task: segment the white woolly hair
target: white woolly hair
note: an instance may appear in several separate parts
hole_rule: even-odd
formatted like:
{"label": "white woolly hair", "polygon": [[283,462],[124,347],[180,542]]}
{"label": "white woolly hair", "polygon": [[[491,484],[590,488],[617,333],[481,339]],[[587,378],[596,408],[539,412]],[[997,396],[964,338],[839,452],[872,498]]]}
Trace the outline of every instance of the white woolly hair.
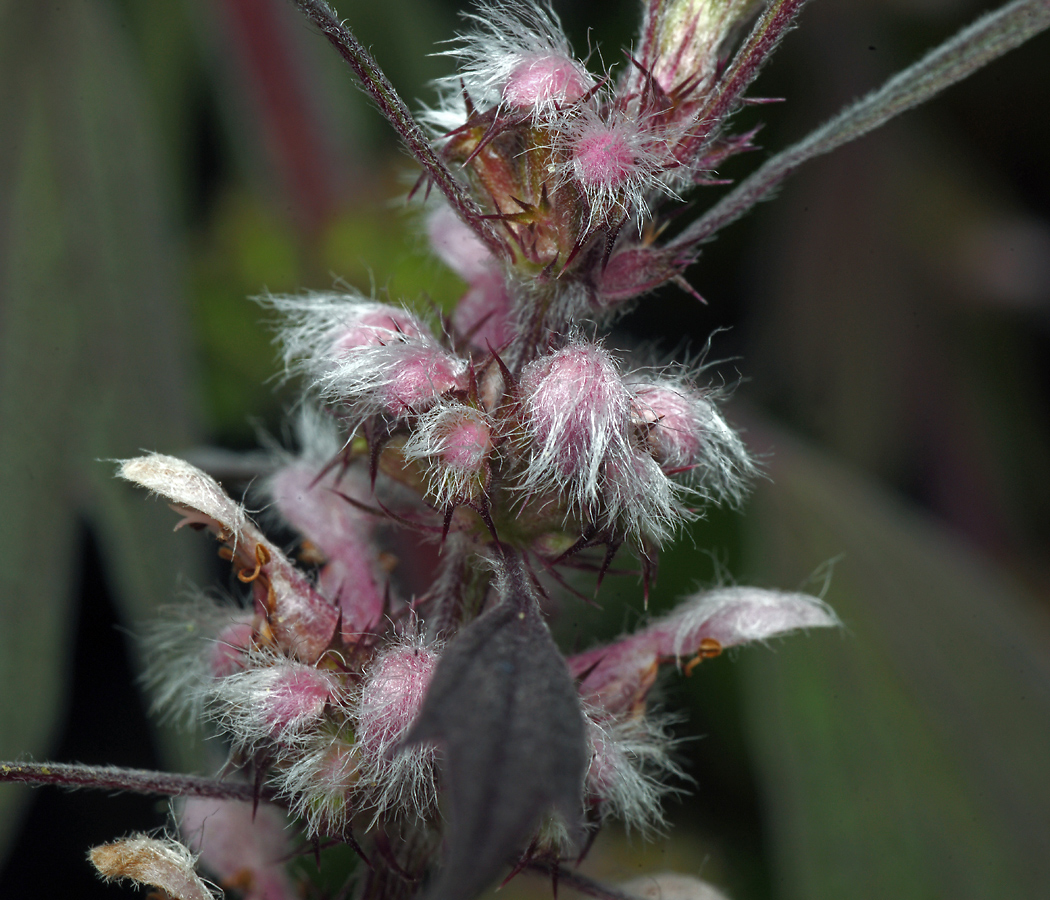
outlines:
{"label": "white woolly hair", "polygon": [[[542,440],[532,419],[534,394],[523,397],[525,413],[525,438],[518,442],[518,451],[527,463],[515,488],[527,495],[558,494],[567,500],[570,512],[576,512],[585,518],[602,519],[606,460],[613,460],[617,467],[628,464],[632,451],[628,440],[629,396],[625,386],[621,395],[611,397],[607,409],[589,409],[582,419],[576,404],[568,403],[543,412],[550,431]],[[619,369],[612,357],[602,345],[574,338],[565,347],[553,354],[534,360],[522,372],[522,385],[526,384],[531,374],[539,372],[553,357],[583,351],[597,357],[600,365],[616,384],[620,380]],[[588,437],[576,472],[567,477],[562,465],[567,437],[574,428],[586,429]]]}
{"label": "white woolly hair", "polygon": [[[328,720],[302,744],[284,748],[278,757],[271,779],[280,796],[288,800],[292,815],[305,821],[310,834],[340,833],[347,825],[351,816],[357,812],[355,794],[359,777],[359,757],[351,734],[347,726]],[[336,766],[333,773],[333,760]]]}
{"label": "white woolly hair", "polygon": [[645,408],[644,392],[649,388],[663,389],[677,394],[685,403],[698,434],[700,443],[699,458],[689,471],[681,474],[681,478],[702,500],[739,505],[748,494],[751,481],[757,476],[759,470],[739,436],[728,424],[715,403],[720,398],[719,391],[699,389],[684,371],[676,374],[674,370],[669,370],[654,378],[642,377],[637,373],[628,377],[628,385],[638,406]]}
{"label": "white woolly hair", "polygon": [[[586,199],[589,208],[586,230],[594,229],[611,220],[628,219],[638,227],[650,217],[650,200],[661,194],[676,200],[681,199],[674,189],[675,180],[665,176],[675,171],[677,164],[665,136],[651,129],[645,117],[615,109],[600,111],[595,105],[577,104],[557,121],[548,131],[554,159],[552,175],[556,189],[573,182]],[[607,130],[622,138],[632,156],[630,169],[619,184],[586,183],[581,180],[574,151],[581,140],[598,129]]]}
{"label": "white woolly hair", "polygon": [[[280,343],[287,374],[293,375],[305,372],[315,376],[332,366],[333,343],[338,339],[340,332],[353,327],[368,315],[380,315],[390,312],[404,316],[424,333],[428,330],[410,310],[385,304],[356,293],[322,292],[312,292],[302,295],[264,295],[256,298],[261,305],[278,313],[284,320],[279,324],[276,341]],[[397,340],[402,334],[395,328],[384,329],[380,326],[374,326],[379,330],[389,330],[391,341]]]}
{"label": "white woolly hair", "polygon": [[[259,299],[262,304],[280,313],[285,320],[278,333],[284,360],[286,378],[302,374],[311,382],[310,386],[323,400],[348,405],[352,415],[362,420],[383,410],[384,389],[390,386],[399,366],[408,355],[424,351],[443,359],[457,371],[465,368],[465,363],[448,354],[414,313],[404,308],[380,303],[357,294],[312,293],[304,296],[266,296]],[[336,347],[340,333],[356,326],[368,316],[394,314],[409,321],[416,333],[411,335],[399,329],[371,324],[367,327],[379,333],[382,343],[371,346],[361,346],[340,354]]]}
{"label": "white woolly hair", "polygon": [[671,537],[682,524],[695,518],[696,514],[685,505],[685,501],[691,492],[684,486],[670,479],[651,456],[632,450],[630,458],[613,472],[607,464],[604,486],[605,517],[602,523],[604,527],[630,535],[639,535],[659,545]]}
{"label": "white woolly hair", "polygon": [[[391,813],[398,813],[422,820],[434,813],[437,808],[438,783],[437,779],[436,750],[433,745],[417,745],[406,748],[399,747],[411,726],[410,722],[401,733],[384,738],[380,744],[361,756],[359,784],[365,806],[375,811],[369,828],[374,827],[381,816]],[[443,645],[425,638],[407,635],[398,642],[389,646],[372,664],[374,669],[384,659],[394,654],[408,651],[424,651],[434,654],[439,653]],[[360,709],[361,693],[357,696],[358,708],[353,715],[355,719]]]}
{"label": "white woolly hair", "polygon": [[[503,88],[517,67],[528,58],[543,55],[560,56],[570,63],[585,84],[594,85],[594,79],[584,64],[576,60],[557,16],[549,6],[511,0],[503,3],[489,2],[480,4],[476,11],[464,14],[464,18],[473,24],[472,30],[458,34],[453,47],[441,53],[457,61],[457,73],[435,82],[442,99],[438,109],[426,111],[427,122],[445,134],[463,124],[465,113],[462,97],[464,87],[474,102],[486,108],[501,104]],[[534,109],[534,117],[543,116],[555,111],[553,103]]]}
{"label": "white woolly hair", "polygon": [[141,637],[145,667],[141,680],[152,696],[151,712],[159,715],[161,720],[192,730],[200,726],[209,692],[215,680],[209,664],[209,657],[218,642],[223,628],[246,618],[250,619],[251,613],[232,601],[211,596],[196,588],[191,588],[182,603],[163,608],[159,616],[145,627]]}
{"label": "white woolly hair", "polygon": [[408,460],[422,462],[426,467],[427,496],[437,509],[442,509],[475,496],[479,487],[479,473],[467,471],[444,463],[442,456],[448,450],[449,429],[466,418],[472,419],[492,429],[491,419],[483,412],[460,403],[446,401],[440,402],[418,419],[412,432],[401,448],[402,455]]}
{"label": "white woolly hair", "polygon": [[337,709],[344,705],[346,694],[342,679],[333,672],[326,672],[266,651],[255,651],[248,655],[246,668],[224,678],[211,680],[207,694],[205,717],[214,722],[228,735],[235,750],[251,751],[269,744],[286,745],[303,743],[325,718],[325,711],[301,715],[286,723],[278,730],[266,717],[267,697],[275,688],[282,677],[299,671],[316,673],[330,688],[328,705]]}
{"label": "white woolly hair", "polygon": [[[670,755],[674,742],[669,732],[674,717],[652,713],[627,719],[610,719],[604,712],[585,708],[592,757],[586,781],[588,797],[600,800],[600,814],[603,821],[608,818],[620,818],[629,831],[633,829],[648,837],[667,825],[662,809],[663,797],[679,793],[683,789],[667,783],[671,779],[686,781],[690,780]],[[595,794],[590,786],[591,768],[596,765],[595,745],[600,740],[605,752],[613,756],[617,768],[616,777],[603,787],[601,797]]]}
{"label": "white woolly hair", "polygon": [[275,447],[275,454],[284,465],[299,462],[320,468],[329,463],[343,448],[346,442],[335,418],[324,410],[312,404],[302,403],[298,408],[292,428],[298,451],[294,454],[283,449]]}

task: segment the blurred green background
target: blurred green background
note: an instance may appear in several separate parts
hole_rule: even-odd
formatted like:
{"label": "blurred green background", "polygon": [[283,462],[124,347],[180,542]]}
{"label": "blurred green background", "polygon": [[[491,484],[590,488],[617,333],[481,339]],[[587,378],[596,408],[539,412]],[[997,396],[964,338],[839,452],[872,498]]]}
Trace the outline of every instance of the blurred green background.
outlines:
{"label": "blurred green background", "polygon": [[[827,597],[847,626],[841,634],[815,634],[733,653],[663,685],[662,704],[687,711],[679,752],[696,785],[668,810],[674,827],[654,846],[609,830],[588,860],[589,871],[615,881],[667,867],[705,877],[739,900],[1037,897],[1050,885],[1050,132],[1050,38],[1044,35],[916,113],[806,169],[770,203],[709,246],[690,278],[709,305],[671,289],[646,300],[619,327],[614,342],[676,353],[714,337],[715,376],[738,385],[730,411],[767,471],[743,512],[714,511],[662,559],[653,610],[718,579],[818,591],[832,568]],[[110,460],[146,449],[177,453],[204,446],[251,449],[261,429],[279,435],[291,393],[275,389],[272,335],[250,295],[328,288],[337,280],[421,304],[454,302],[463,285],[427,255],[417,219],[400,199],[413,178],[410,163],[328,46],[281,0],[0,0],[0,685],[0,757],[200,768],[205,748],[150,725],[135,686],[135,629],[184,585],[222,579],[193,535],[173,534],[167,509],[112,481]],[[986,4],[961,0],[814,0],[756,89],[788,102],[745,111],[741,125],[764,118],[763,147],[780,148],[974,17]],[[123,895],[95,882],[82,856],[90,844],[163,823],[165,807],[150,800],[0,789],[1,897]],[[341,7],[409,102],[432,97],[426,83],[449,67],[431,52],[458,27],[454,2],[390,0]],[[596,42],[612,64],[635,28],[636,3],[556,3],[578,51]],[[641,616],[637,583],[610,584],[600,612],[566,604],[566,626],[589,638],[613,636]],[[737,160],[724,174],[743,175],[763,154]],[[519,879],[508,891],[544,893],[544,885]]]}

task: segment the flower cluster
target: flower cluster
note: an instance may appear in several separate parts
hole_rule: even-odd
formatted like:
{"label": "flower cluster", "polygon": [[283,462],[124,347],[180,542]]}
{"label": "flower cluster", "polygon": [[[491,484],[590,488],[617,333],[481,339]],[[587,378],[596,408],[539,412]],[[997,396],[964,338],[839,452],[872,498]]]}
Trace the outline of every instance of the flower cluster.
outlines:
{"label": "flower cluster", "polygon": [[[755,470],[749,454],[718,408],[719,392],[699,382],[702,368],[639,365],[611,349],[596,331],[631,296],[678,273],[681,262],[653,248],[654,215],[663,201],[706,179],[717,161],[748,146],[748,137],[726,137],[712,106],[727,40],[753,8],[752,2],[679,0],[649,6],[637,56],[618,79],[576,60],[549,9],[515,4],[482,7],[452,53],[461,68],[428,118],[444,161],[461,168],[467,192],[490,225],[486,232],[441,203],[428,214],[434,251],[466,279],[469,289],[448,320],[433,326],[408,308],[345,292],[263,298],[276,315],[287,375],[306,382],[295,455],[278,451],[262,492],[271,521],[300,535],[295,563],[209,475],[177,459],[155,455],[123,462],[119,475],[166,498],[189,525],[210,530],[251,596],[247,607],[198,599],[155,629],[152,678],[160,705],[187,720],[204,720],[227,738],[231,762],[290,810],[312,838],[348,841],[369,859],[368,892],[404,897],[441,862],[431,897],[469,900],[508,864],[555,865],[578,852],[609,816],[645,832],[662,823],[661,799],[683,775],[672,757],[666,720],[646,707],[661,665],[690,669],[731,646],[837,621],[813,596],[731,587],[701,593],[619,641],[565,658],[548,633],[552,595],[597,570],[599,583],[619,551],[639,559],[646,589],[659,547],[708,502],[738,502]],[[291,885],[273,863],[272,823],[247,820],[241,806],[192,801],[181,809],[182,831],[217,877],[253,896],[286,897]],[[441,849],[442,808],[448,807],[451,828]],[[212,820],[224,823],[221,840],[208,837]]]}
{"label": "flower cluster", "polygon": [[[705,240],[761,200],[804,161],[855,139],[1050,26],[1047,0],[1014,0],[982,18],[803,140],[767,161],[692,223],[671,235],[666,207],[686,191],[711,182],[726,157],[750,149],[754,132],[732,134],[726,122],[807,0],[644,0],[640,34],[619,71],[598,71],[574,55],[552,11],[524,0],[488,1],[467,17],[470,27],[448,52],[460,70],[438,86],[440,102],[417,123],[366,50],[323,0],[295,0],[346,60],[424,170],[419,183],[443,197],[426,214],[431,247],[468,285],[446,320],[430,322],[408,308],[347,292],[263,298],[276,315],[287,376],[305,380],[296,452],[276,450],[260,492],[273,532],[297,537],[279,545],[212,476],[181,460],[155,453],[120,463],[119,476],[166,499],[185,525],[212,533],[244,594],[222,602],[201,594],[170,613],[152,635],[150,680],[158,707],[187,723],[203,723],[223,737],[230,756],[218,779],[61,764],[3,764],[0,778],[178,795],[179,840],[138,834],[91,851],[102,877],[151,885],[176,900],[214,897],[196,865],[249,900],[290,900],[307,894],[284,864],[292,853],[289,816],[309,843],[347,843],[362,857],[356,896],[373,900],[472,900],[509,868],[552,874],[603,900],[624,896],[574,874],[571,867],[609,817],[644,832],[662,824],[661,800],[683,774],[671,753],[668,723],[648,702],[662,667],[686,672],[733,646],[838,622],[822,600],[803,594],[724,586],[699,593],[612,643],[565,656],[548,628],[565,595],[599,587],[618,553],[638,560],[644,597],[660,547],[709,503],[737,503],[756,469],[699,367],[638,364],[599,334],[633,299],[681,277]],[[717,897],[717,892],[689,877],[668,874],[623,886],[641,896]]]}

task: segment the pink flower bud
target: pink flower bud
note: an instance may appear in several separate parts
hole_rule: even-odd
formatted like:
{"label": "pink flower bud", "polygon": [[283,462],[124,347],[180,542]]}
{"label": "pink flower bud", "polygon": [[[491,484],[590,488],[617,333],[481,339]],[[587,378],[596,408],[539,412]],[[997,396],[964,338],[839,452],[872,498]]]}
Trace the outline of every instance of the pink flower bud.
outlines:
{"label": "pink flower bud", "polygon": [[629,396],[617,368],[610,355],[601,346],[575,343],[559,351],[534,361],[522,372],[521,389],[525,424],[530,438],[530,458],[522,487],[528,490],[557,490],[567,486],[572,503],[585,508],[593,507],[600,500],[603,466],[608,458],[623,458],[629,451],[627,436]]}
{"label": "pink flower bud", "polygon": [[748,479],[754,474],[755,468],[740,438],[728,425],[713,402],[698,389],[672,380],[640,384],[634,389],[632,403],[632,419],[638,434],[656,461],[667,470],[689,470],[690,478],[702,493],[719,500],[726,498],[735,502],[744,495]]}
{"label": "pink flower bud", "polygon": [[219,632],[210,650],[208,662],[210,672],[213,677],[222,678],[241,670],[245,665],[245,655],[251,647],[254,630],[250,615],[230,623]]}
{"label": "pink flower bud", "polygon": [[441,457],[443,462],[451,468],[468,473],[478,473],[491,449],[491,430],[480,414],[476,416],[466,416],[459,422],[450,424],[446,433],[442,436]]}
{"label": "pink flower bud", "polygon": [[322,721],[329,705],[341,705],[345,691],[339,676],[332,671],[322,670],[280,657],[275,658],[259,654],[253,661],[254,665],[217,682],[213,687],[209,715],[227,731],[236,746],[246,748],[268,743],[286,744],[296,742]]}
{"label": "pink flower bud", "polygon": [[337,683],[331,674],[308,667],[296,665],[276,667],[271,685],[259,699],[258,713],[274,734],[298,731],[308,724],[316,721],[323,715],[325,708],[337,690]]}
{"label": "pink flower bud", "polygon": [[421,419],[401,450],[407,459],[417,459],[428,464],[428,493],[437,507],[445,507],[476,498],[485,488],[489,472],[489,460],[493,450],[492,424],[485,412],[463,404],[455,403],[437,407]]}
{"label": "pink flower bud", "polygon": [[654,682],[660,662],[694,656],[695,661],[717,655],[725,648],[789,633],[799,629],[839,625],[838,619],[825,603],[809,595],[741,587],[718,589],[690,597],[669,614],[658,619],[642,630],[607,646],[600,647],[569,658],[570,669],[576,677],[587,673],[580,686],[581,694],[588,703],[613,714],[639,710]]}
{"label": "pink flower bud", "polygon": [[426,330],[416,318],[405,310],[377,303],[363,303],[356,306],[352,315],[348,315],[346,321],[333,331],[332,356],[338,358],[360,347],[381,345],[404,337],[417,338],[426,334]]}
{"label": "pink flower bud", "polygon": [[557,168],[561,182],[574,181],[582,191],[590,208],[588,227],[608,226],[606,219],[617,220],[627,216],[648,216],[646,195],[655,190],[672,193],[660,175],[678,165],[663,140],[648,130],[643,122],[624,115],[605,118],[590,110],[582,110],[577,119],[567,123],[561,139],[571,155],[571,161]]}
{"label": "pink flower bud", "polygon": [[545,109],[574,102],[587,93],[591,86],[590,79],[581,73],[579,64],[572,58],[555,53],[544,54],[540,53],[524,57],[512,71],[503,89],[502,98],[507,105],[520,108],[536,108]]}
{"label": "pink flower bud", "polygon": [[708,404],[699,397],[689,395],[675,387],[659,384],[644,387],[637,391],[632,402],[632,410],[637,420],[647,431],[647,442],[655,459],[663,465],[674,468],[695,465],[700,459],[705,435],[701,420]]}
{"label": "pink flower bud", "polygon": [[443,394],[453,389],[465,387],[463,376],[465,367],[462,361],[437,348],[406,343],[398,346],[389,367],[389,380],[380,390],[379,395],[387,413],[397,416],[424,408]]}
{"label": "pink flower bud", "polygon": [[579,136],[573,147],[573,160],[576,177],[587,189],[614,189],[628,182],[635,172],[637,164],[637,157],[625,127],[596,122]]}
{"label": "pink flower bud", "polygon": [[374,760],[383,762],[406,733],[418,714],[438,660],[438,654],[425,646],[396,646],[378,658],[373,664],[361,693],[357,713],[356,733],[364,754]]}

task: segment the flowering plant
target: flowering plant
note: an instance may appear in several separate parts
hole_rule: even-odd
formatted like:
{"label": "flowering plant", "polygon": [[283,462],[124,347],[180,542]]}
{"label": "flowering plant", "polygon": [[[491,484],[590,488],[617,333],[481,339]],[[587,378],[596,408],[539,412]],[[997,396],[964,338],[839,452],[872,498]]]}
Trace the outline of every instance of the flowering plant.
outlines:
{"label": "flowering plant", "polygon": [[[460,74],[439,86],[441,102],[417,124],[364,48],[321,0],[301,0],[300,7],[328,36],[424,168],[419,189],[442,195],[427,219],[434,250],[470,284],[448,321],[429,324],[408,309],[341,292],[263,300],[282,317],[281,339],[288,376],[306,378],[297,455],[281,455],[264,489],[278,516],[303,536],[298,566],[209,475],[183,461],[156,454],[122,462],[119,475],[169,500],[186,524],[213,532],[251,598],[244,608],[202,602],[181,611],[155,632],[152,675],[161,705],[187,720],[209,719],[229,740],[231,766],[253,778],[209,780],[63,767],[10,766],[5,777],[129,787],[184,796],[178,824],[187,846],[139,835],[95,850],[92,858],[103,875],[148,883],[176,898],[205,897],[209,890],[195,873],[193,852],[223,884],[257,897],[292,897],[297,890],[279,861],[285,850],[278,807],[284,806],[316,842],[348,842],[367,863],[361,894],[469,900],[511,866],[551,872],[601,895],[614,894],[565,870],[609,816],[644,830],[660,823],[667,777],[676,774],[664,723],[645,703],[661,665],[690,668],[730,646],[837,621],[817,597],[729,586],[702,593],[618,641],[565,658],[548,631],[558,591],[577,592],[579,570],[601,582],[619,552],[636,557],[646,589],[660,547],[706,503],[739,501],[756,468],[696,369],[634,366],[596,337],[628,304],[665,282],[679,282],[705,240],[760,200],[801,163],[875,127],[1050,24],[1046,3],[1014,2],[979,22],[794,147],[774,157],[694,222],[669,238],[668,211],[684,192],[711,182],[724,159],[751,148],[752,133],[732,134],[726,127],[762,65],[805,4],[800,0],[657,0],[646,5],[638,42],[619,73],[595,73],[573,55],[552,13],[536,6],[482,6],[453,50]],[[411,578],[390,578],[392,555],[413,561]]]}

